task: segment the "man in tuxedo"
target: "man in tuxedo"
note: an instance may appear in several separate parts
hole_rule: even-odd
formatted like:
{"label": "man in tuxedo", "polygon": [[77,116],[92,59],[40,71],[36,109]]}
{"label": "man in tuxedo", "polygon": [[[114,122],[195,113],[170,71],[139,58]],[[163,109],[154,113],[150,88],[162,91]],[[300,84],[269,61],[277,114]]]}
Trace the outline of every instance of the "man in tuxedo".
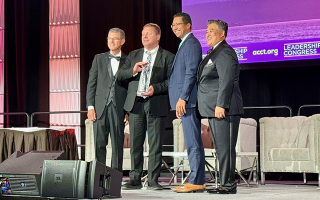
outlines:
{"label": "man in tuxedo", "polygon": [[237,187],[235,181],[235,173],[236,155],[235,148],[237,140],[238,131],[240,120],[240,115],[243,114],[243,105],[242,98],[239,86],[239,75],[240,71],[237,56],[233,48],[229,46],[225,40],[227,36],[228,24],[220,20],[209,20],[207,25],[206,36],[207,44],[212,48],[199,66],[198,77],[198,108],[202,117],[208,118],[209,123],[219,163],[220,183],[220,188],[209,189],[206,191],[213,193],[237,193]]}
{"label": "man in tuxedo", "polygon": [[169,95],[171,108],[176,111],[177,118],[181,118],[182,122],[185,143],[187,150],[191,173],[187,185],[175,187],[173,191],[182,193],[187,192],[203,192],[205,188],[205,165],[204,150],[201,138],[201,124],[199,115],[196,108],[197,92],[196,83],[198,66],[202,58],[202,51],[200,43],[191,32],[191,28],[192,24],[190,16],[186,13],[179,13],[174,16],[173,22],[171,26],[174,33],[181,41],[173,63],[172,72],[169,81]]}
{"label": "man in tuxedo", "polygon": [[139,189],[142,187],[141,182],[141,177],[143,169],[143,146],[147,130],[149,149],[148,174],[148,189],[157,190],[161,190],[162,186],[158,184],[158,178],[160,174],[160,170],[162,161],[162,150],[161,137],[164,133],[165,129],[165,116],[169,115],[168,84],[168,78],[171,68],[174,56],[173,54],[159,47],[159,43],[161,35],[161,31],[159,25],[152,23],[144,25],[142,32],[142,43],[144,47],[130,52],[123,67],[119,70],[118,77],[121,80],[129,80],[128,93],[125,103],[124,109],[129,112],[130,145],[131,161],[130,181],[125,184],[123,189]]}
{"label": "man in tuxedo", "polygon": [[95,153],[97,161],[106,164],[106,146],[108,143],[108,137],[110,132],[112,150],[111,168],[112,168],[122,172],[123,156],[124,130],[124,125],[125,112],[123,109],[124,104],[127,93],[128,81],[119,81],[117,78],[118,69],[122,67],[125,62],[126,55],[121,52],[121,48],[125,41],[125,35],[124,31],[118,28],[113,28],[108,31],[107,43],[110,51],[95,55],[91,68],[89,72],[89,77],[87,87],[86,100],[88,111],[87,116],[89,120],[93,121],[95,149]]}

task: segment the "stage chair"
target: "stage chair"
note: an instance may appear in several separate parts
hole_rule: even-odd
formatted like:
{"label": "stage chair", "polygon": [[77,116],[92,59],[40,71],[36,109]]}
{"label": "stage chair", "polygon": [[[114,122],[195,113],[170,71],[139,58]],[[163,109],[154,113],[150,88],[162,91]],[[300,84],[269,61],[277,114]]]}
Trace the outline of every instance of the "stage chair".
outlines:
{"label": "stage chair", "polygon": [[265,173],[270,172],[284,172],[303,173],[304,183],[306,183],[306,173],[318,173],[319,179],[319,187],[320,185],[320,144],[320,114],[317,114],[310,117],[301,116],[289,117],[264,117],[259,120],[260,126],[260,154],[261,176],[261,184],[265,184]]}
{"label": "stage chair", "polygon": [[[237,153],[241,152],[256,153],[256,137],[257,123],[255,119],[249,118],[241,118],[239,128],[238,138],[236,148]],[[211,132],[208,123],[208,119],[201,119],[201,133],[205,154],[209,155],[215,153],[214,146],[212,140]],[[180,119],[174,119],[173,122],[174,147],[174,152],[185,152],[186,150],[184,140],[182,124]],[[237,171],[240,172],[247,169],[251,169],[254,162],[257,162],[257,156],[254,157],[250,156],[237,156],[236,165]],[[215,166],[215,157],[206,157],[206,161],[212,166]],[[178,166],[184,158],[174,158],[174,166]],[[189,166],[185,165],[183,169],[187,171],[190,170]],[[183,163],[187,164],[189,160],[184,160]],[[209,171],[207,167],[205,171]]]}
{"label": "stage chair", "polygon": [[[85,161],[89,162],[95,159],[95,153],[94,148],[95,150],[93,139],[93,122],[87,119],[85,121],[86,130],[85,149]],[[125,128],[124,133],[124,142],[123,163],[123,170],[131,170],[131,166],[130,145],[130,135],[129,126],[128,124]],[[110,135],[109,136],[108,144],[106,147],[107,151],[106,160],[106,164],[107,166],[111,166],[111,161],[112,149]],[[146,138],[144,145],[144,152],[148,152],[149,150],[149,146],[147,140],[147,135]],[[143,169],[147,171],[148,162],[148,158],[146,157],[144,158],[144,162]]]}

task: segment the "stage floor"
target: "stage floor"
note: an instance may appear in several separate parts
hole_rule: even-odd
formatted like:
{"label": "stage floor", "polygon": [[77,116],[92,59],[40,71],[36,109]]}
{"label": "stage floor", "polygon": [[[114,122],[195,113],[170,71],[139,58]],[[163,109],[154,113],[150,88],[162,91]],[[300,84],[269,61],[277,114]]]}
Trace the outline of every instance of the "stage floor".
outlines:
{"label": "stage floor", "polygon": [[172,192],[169,188],[162,191],[151,191],[144,188],[140,190],[122,190],[122,199],[146,199],[150,200],[155,199],[161,199],[184,200],[204,200],[208,199],[231,200],[264,200],[268,199],[273,200],[320,200],[320,191],[317,185],[316,181],[307,184],[303,184],[302,181],[290,181],[292,182],[284,181],[266,181],[265,185],[254,186],[250,187],[243,185],[238,186],[238,194],[210,194],[206,192],[202,193],[178,193]]}
{"label": "stage floor", "polygon": [[[223,200],[269,200],[320,200],[320,190],[318,187],[318,181],[310,181],[306,184],[303,184],[303,181],[286,181],[266,180],[266,185],[253,185],[249,187],[244,184],[238,185],[238,194],[210,194],[206,192],[202,193],[176,193],[170,190],[175,185],[169,186],[168,185],[167,179],[160,179],[160,184],[164,186],[165,189],[161,191],[155,191],[147,190],[145,187],[141,189],[137,190],[121,190],[122,198],[118,198],[124,200],[130,199],[139,200],[155,200],[159,199],[180,200],[210,200],[214,199]],[[49,200],[47,199],[56,200],[62,200],[62,198],[54,198],[28,197],[14,197],[0,196],[0,199],[7,200]],[[207,186],[208,187],[214,184],[208,183]],[[69,200],[72,198],[68,198]]]}

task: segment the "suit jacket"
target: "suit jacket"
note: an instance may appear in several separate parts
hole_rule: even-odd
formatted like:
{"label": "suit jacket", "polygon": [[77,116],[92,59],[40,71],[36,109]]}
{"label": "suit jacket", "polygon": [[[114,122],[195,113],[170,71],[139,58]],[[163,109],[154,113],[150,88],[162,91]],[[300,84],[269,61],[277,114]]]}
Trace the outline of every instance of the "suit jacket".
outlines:
{"label": "suit jacket", "polygon": [[196,106],[197,96],[197,90],[196,86],[197,74],[198,65],[202,59],[202,51],[200,43],[196,37],[191,33],[190,33],[185,40],[179,49],[175,57],[173,64],[172,71],[171,75],[169,79],[169,93],[171,109],[176,110],[176,104],[179,98],[180,98],[186,101],[186,108],[191,108]]}
{"label": "suit jacket", "polygon": [[[110,52],[107,52],[95,55],[91,68],[89,72],[89,77],[87,86],[86,101],[87,106],[94,106],[96,114],[97,120],[101,117],[106,105],[113,80],[113,76],[111,64],[110,60],[108,56]],[[117,78],[115,85],[115,98],[116,102],[114,102],[116,106],[117,111],[120,122],[122,122],[124,118],[125,112],[123,109],[123,106],[127,95],[128,81],[119,81]],[[122,53],[120,58],[119,67],[118,72],[125,62],[126,56]],[[116,75],[117,77],[118,71]]]}
{"label": "suit jacket", "polygon": [[[159,47],[152,70],[151,74],[150,83],[154,88],[154,95],[149,97],[150,104],[150,108],[152,115],[157,116],[165,116],[169,114],[169,110],[168,89],[168,77],[170,73],[174,56],[174,54]],[[131,111],[134,105],[140,78],[141,73],[134,77],[133,76],[133,68],[136,63],[142,61],[143,59],[144,48],[140,48],[142,49],[135,50],[129,53],[124,66],[119,70],[118,77],[119,80],[129,80],[128,92],[124,107],[125,111]]]}
{"label": "suit jacket", "polygon": [[214,117],[215,111],[215,107],[217,106],[225,108],[226,115],[238,115],[243,114],[243,106],[242,97],[239,86],[239,79],[240,69],[238,63],[238,59],[236,54],[232,47],[227,44],[225,40],[224,40],[208,55],[204,59],[199,65],[198,78],[198,108],[200,113],[202,117]]}

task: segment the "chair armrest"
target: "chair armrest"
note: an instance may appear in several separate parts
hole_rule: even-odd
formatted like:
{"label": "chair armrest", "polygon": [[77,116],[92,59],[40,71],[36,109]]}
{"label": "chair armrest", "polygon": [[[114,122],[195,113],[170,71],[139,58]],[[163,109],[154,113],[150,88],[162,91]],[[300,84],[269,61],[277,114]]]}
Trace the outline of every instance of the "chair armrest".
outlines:
{"label": "chair armrest", "polygon": [[185,148],[184,138],[182,125],[181,120],[182,119],[174,119],[172,123],[173,123],[173,133],[174,139],[173,143],[174,147],[174,152],[183,152]]}

